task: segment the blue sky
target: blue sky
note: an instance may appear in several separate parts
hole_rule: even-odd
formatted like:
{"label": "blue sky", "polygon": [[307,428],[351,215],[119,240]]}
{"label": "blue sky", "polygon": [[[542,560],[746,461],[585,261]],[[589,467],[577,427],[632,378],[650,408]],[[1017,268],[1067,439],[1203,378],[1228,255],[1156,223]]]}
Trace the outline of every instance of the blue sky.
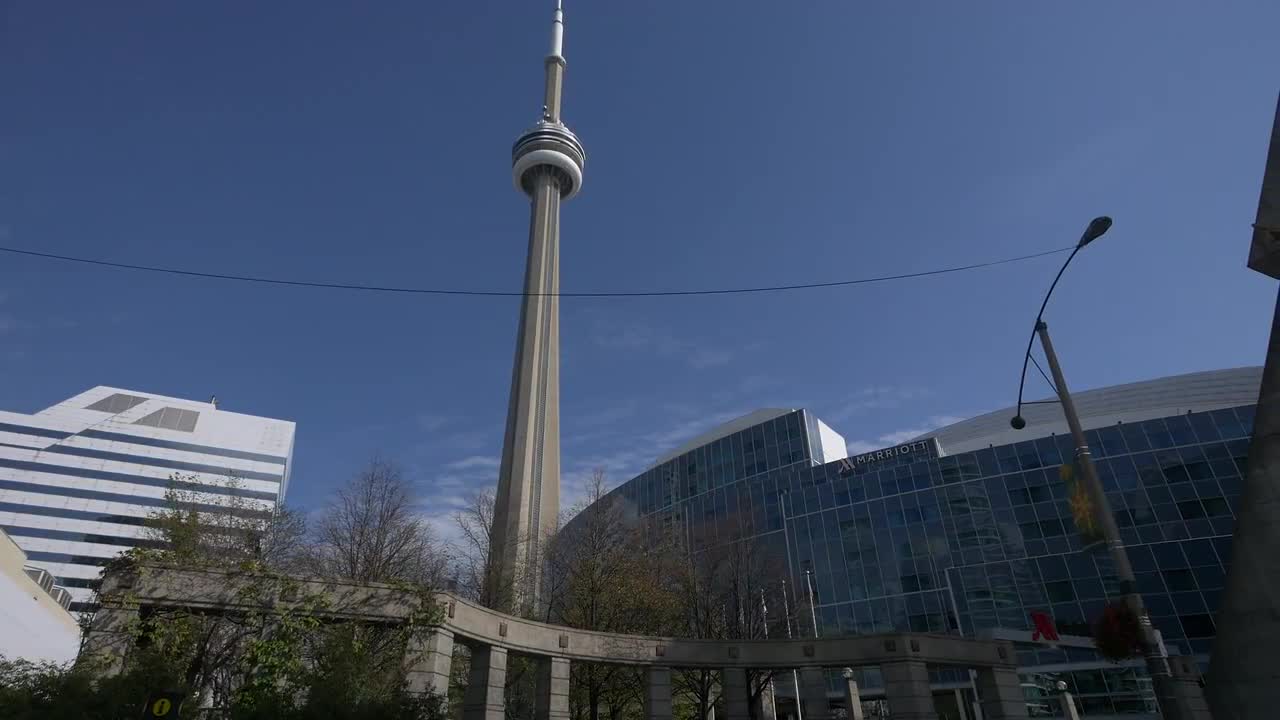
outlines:
{"label": "blue sky", "polygon": [[[1262,361],[1276,284],[1243,268],[1277,91],[1274,45],[1280,5],[1273,2],[1062,3],[778,2],[607,3],[567,0],[565,117],[589,149],[585,191],[564,208],[561,269],[565,291],[676,289],[819,281],[923,270],[1068,246],[1091,216],[1114,215],[1115,229],[1078,258],[1046,315],[1075,389]],[[509,143],[538,116],[551,3],[472,0],[465,2],[0,3],[0,244],[51,252],[206,270],[378,284],[512,290],[521,284],[528,206],[509,181]],[[517,315],[517,300],[390,296],[252,286],[106,270],[0,254],[0,408],[30,412],[100,383],[198,399],[217,394],[224,408],[298,421],[291,503],[312,508],[376,454],[403,463],[418,486],[424,511],[437,518],[496,474]],[[780,295],[562,301],[563,455],[568,496],[595,465],[622,482],[679,441],[757,406],[810,406],[860,449],[1012,403],[1028,324],[1061,256],[931,279]]]}

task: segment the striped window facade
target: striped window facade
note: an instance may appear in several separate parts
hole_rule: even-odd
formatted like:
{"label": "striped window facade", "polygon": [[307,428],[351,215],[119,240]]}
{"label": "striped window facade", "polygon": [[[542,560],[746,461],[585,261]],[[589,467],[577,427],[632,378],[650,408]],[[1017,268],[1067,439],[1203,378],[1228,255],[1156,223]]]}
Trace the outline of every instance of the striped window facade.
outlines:
{"label": "striped window facade", "polygon": [[0,526],[27,555],[30,564],[46,569],[72,596],[71,610],[85,610],[92,601],[92,584],[107,561],[129,548],[154,546],[145,524],[148,517],[165,506],[165,494],[172,488],[194,492],[197,504],[214,511],[233,501],[243,511],[269,513],[284,499],[290,472],[295,426],[292,422],[230,412],[210,404],[100,386],[31,415],[0,411]]}

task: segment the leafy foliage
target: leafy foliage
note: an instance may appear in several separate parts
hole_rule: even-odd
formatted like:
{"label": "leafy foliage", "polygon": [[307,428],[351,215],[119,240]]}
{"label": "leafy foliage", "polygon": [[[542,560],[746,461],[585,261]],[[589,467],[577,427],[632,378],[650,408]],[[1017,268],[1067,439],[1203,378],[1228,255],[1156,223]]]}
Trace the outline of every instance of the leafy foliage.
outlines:
{"label": "leafy foliage", "polygon": [[171,671],[157,655],[140,652],[134,666],[129,672],[108,678],[98,678],[93,667],[61,665],[0,658],[0,717],[16,720],[109,720],[137,716],[151,688],[165,686],[173,679]]}
{"label": "leafy foliage", "polygon": [[[0,658],[0,716],[9,720],[132,720],[137,717],[151,691],[177,680],[166,666],[163,653],[137,653],[126,672],[110,677],[100,677],[95,669],[82,665],[66,666]],[[384,695],[355,698],[341,697],[341,691],[308,694],[300,703],[281,694],[258,697],[252,702],[238,702],[204,716],[212,720],[435,720],[446,717],[442,701],[436,696],[415,696],[398,690]],[[200,706],[198,697],[191,695],[183,705],[183,717],[195,717],[194,709]]]}
{"label": "leafy foliage", "polygon": [[[99,596],[104,612],[129,620],[120,628],[132,643],[119,672],[104,672],[103,659],[86,656],[72,668],[5,660],[0,666],[0,718],[131,718],[137,716],[149,692],[163,689],[187,694],[183,717],[199,715],[209,720],[343,718],[397,718],[423,720],[445,717],[442,698],[407,693],[406,672],[419,636],[442,619],[433,591],[443,559],[412,508],[406,482],[392,465],[376,461],[339,493],[338,499],[320,516],[316,531],[309,535],[303,517],[285,509],[271,509],[236,492],[242,485],[235,477],[219,483],[216,493],[197,477],[174,475],[165,506],[149,518],[147,542],[110,561],[103,572],[139,576],[169,567],[228,571],[225,591],[234,593],[233,610],[211,612],[181,608],[141,607],[127,582],[115,596]],[[332,621],[335,600],[297,578],[303,572],[326,579],[388,582],[402,591],[412,604],[405,620],[395,625]]]}
{"label": "leafy foliage", "polygon": [[1142,629],[1140,619],[1122,601],[1113,601],[1107,605],[1093,626],[1093,632],[1095,645],[1101,655],[1113,662],[1120,662],[1140,655],[1142,647]]}

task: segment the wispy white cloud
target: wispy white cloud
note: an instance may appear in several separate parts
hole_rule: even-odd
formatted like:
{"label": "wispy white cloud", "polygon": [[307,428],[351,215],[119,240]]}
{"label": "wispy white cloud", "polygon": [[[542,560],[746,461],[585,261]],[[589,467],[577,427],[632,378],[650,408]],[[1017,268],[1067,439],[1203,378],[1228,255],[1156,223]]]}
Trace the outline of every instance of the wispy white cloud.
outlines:
{"label": "wispy white cloud", "polygon": [[561,509],[568,510],[576,508],[586,496],[592,474],[597,470],[604,471],[609,486],[614,487],[631,479],[667,452],[696,436],[748,412],[744,409],[697,413],[690,407],[689,418],[671,422],[671,414],[663,414],[668,421],[661,427],[644,432],[627,434],[627,441],[594,453],[574,457],[563,469],[561,481]]}
{"label": "wispy white cloud", "polygon": [[416,505],[421,516],[432,525],[439,537],[447,543],[458,540],[458,528],[454,518],[456,514],[468,508],[479,490],[496,485],[497,459],[483,456],[471,456],[443,464],[443,472],[429,473],[417,485],[418,492]]}
{"label": "wispy white cloud", "polygon": [[868,452],[885,447],[885,445],[876,443],[859,440],[848,441],[846,445],[848,456],[853,456]]}
{"label": "wispy white cloud", "polygon": [[500,467],[500,458],[491,456],[470,456],[459,460],[448,463],[445,467],[462,470],[477,468],[492,469]]}
{"label": "wispy white cloud", "polygon": [[457,450],[468,451],[481,449],[491,442],[494,433],[477,430],[469,430],[450,433],[443,437],[441,444]]}
{"label": "wispy white cloud", "polygon": [[950,415],[934,415],[927,418],[913,426],[889,432],[878,436],[871,440],[853,440],[847,442],[847,449],[850,456],[901,444],[937,429],[966,419],[960,416]]}
{"label": "wispy white cloud", "polygon": [[680,338],[666,329],[643,323],[632,323],[621,325],[597,321],[594,340],[597,345],[605,348],[635,351],[653,352],[662,357],[680,359],[694,369],[705,369],[727,365],[736,357],[737,351],[730,347]]}
{"label": "wispy white cloud", "polygon": [[415,420],[420,429],[427,432],[435,432],[443,428],[457,419],[447,415],[428,413],[418,414]]}
{"label": "wispy white cloud", "polygon": [[872,410],[879,410],[897,408],[909,402],[929,396],[930,392],[925,388],[909,386],[886,386],[865,387],[847,396],[841,401],[833,405],[829,411],[824,414],[824,418],[836,423],[842,422]]}

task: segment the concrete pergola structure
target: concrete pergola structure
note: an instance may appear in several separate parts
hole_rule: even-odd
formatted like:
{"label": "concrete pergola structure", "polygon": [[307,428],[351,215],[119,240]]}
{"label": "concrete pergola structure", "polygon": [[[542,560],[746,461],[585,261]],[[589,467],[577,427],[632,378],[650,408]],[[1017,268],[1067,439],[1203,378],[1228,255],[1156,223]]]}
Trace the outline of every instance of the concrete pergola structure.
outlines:
{"label": "concrete pergola structure", "polygon": [[[885,634],[816,639],[764,640],[702,640],[600,633],[546,624],[496,612],[447,593],[436,595],[444,614],[440,623],[414,638],[406,655],[410,691],[447,694],[455,643],[470,647],[472,661],[463,706],[465,720],[504,720],[507,655],[514,653],[535,658],[538,669],[537,716],[540,720],[566,720],[569,716],[569,671],[572,662],[588,662],[642,667],[646,678],[645,715],[649,720],[669,720],[672,716],[672,670],[684,667],[720,670],[725,714],[731,720],[750,718],[747,672],[751,669],[798,670],[805,720],[830,719],[825,669],[876,665],[881,668],[889,710],[895,720],[936,720],[928,669],[931,664],[975,669],[981,705],[987,720],[1027,717],[1012,643],[932,634]],[[104,600],[87,633],[83,654],[105,661],[106,673],[119,672],[133,643],[129,627],[144,609],[179,608],[212,612],[263,611],[262,605],[247,606],[240,591],[255,580],[254,574],[214,570],[189,570],[150,566],[135,571],[107,573],[101,592]],[[324,615],[331,620],[395,624],[409,616],[418,601],[413,594],[393,586],[297,579],[297,593],[275,599],[272,607],[287,607],[299,597],[322,594],[329,600]],[[857,687],[850,681],[846,698],[852,708],[857,704]]]}

